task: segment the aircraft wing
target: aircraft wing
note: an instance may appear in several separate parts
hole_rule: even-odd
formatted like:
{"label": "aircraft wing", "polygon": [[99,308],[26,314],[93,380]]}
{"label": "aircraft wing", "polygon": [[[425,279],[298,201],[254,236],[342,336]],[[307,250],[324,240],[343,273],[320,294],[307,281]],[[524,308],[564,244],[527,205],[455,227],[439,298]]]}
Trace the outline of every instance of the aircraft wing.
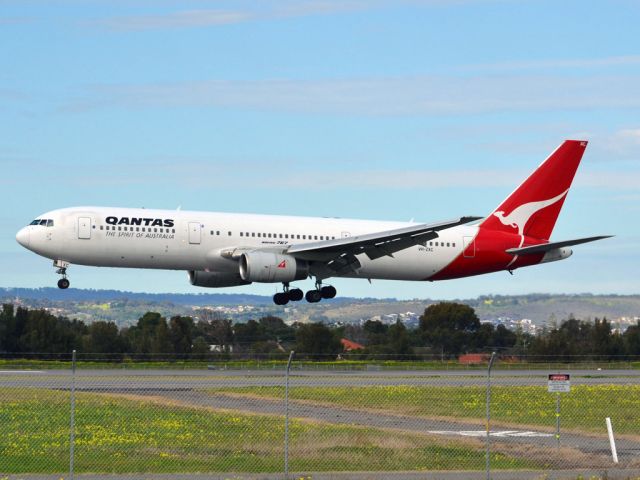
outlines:
{"label": "aircraft wing", "polygon": [[285,252],[301,259],[317,262],[324,262],[330,271],[336,275],[359,268],[360,264],[355,255],[364,253],[372,260],[386,256],[393,257],[393,253],[417,245],[424,244],[428,241],[438,237],[438,231],[465,224],[483,217],[462,217],[458,219],[430,224],[418,224],[403,228],[325,241],[291,245]]}
{"label": "aircraft wing", "polygon": [[506,253],[513,255],[524,255],[545,253],[552,250],[559,248],[577,245],[612,237],[611,234],[607,236],[600,236],[588,237],[577,239],[555,242],[551,242],[543,244],[529,246],[518,248],[507,249]]}

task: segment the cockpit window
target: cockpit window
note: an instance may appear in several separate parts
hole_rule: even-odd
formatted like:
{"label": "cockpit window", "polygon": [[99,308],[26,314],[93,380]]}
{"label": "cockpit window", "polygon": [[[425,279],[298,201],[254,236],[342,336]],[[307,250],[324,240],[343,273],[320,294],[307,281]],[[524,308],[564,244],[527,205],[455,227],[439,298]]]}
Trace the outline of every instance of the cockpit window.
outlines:
{"label": "cockpit window", "polygon": [[49,227],[53,227],[55,222],[51,219],[34,219],[29,225],[35,226],[36,225]]}

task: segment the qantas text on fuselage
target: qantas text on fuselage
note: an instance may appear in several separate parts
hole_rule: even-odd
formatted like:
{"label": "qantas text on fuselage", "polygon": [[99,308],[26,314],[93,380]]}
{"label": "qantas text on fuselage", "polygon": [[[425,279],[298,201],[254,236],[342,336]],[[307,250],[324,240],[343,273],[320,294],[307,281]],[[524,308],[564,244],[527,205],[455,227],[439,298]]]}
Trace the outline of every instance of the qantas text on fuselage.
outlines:
{"label": "qantas text on fuselage", "polygon": [[[98,207],[78,207],[59,209],[43,214],[17,233],[17,241],[27,249],[52,260],[60,277],[59,288],[68,288],[67,270],[71,264],[112,267],[186,270],[193,285],[204,287],[230,287],[258,282],[283,284],[283,291],[274,295],[274,302],[281,305],[304,298],[311,303],[336,296],[336,288],[323,282],[334,277],[423,281],[445,280],[519,268],[567,258],[572,254],[570,246],[605,238],[601,236],[550,242],[551,234],[587,144],[584,140],[566,140],[504,201],[486,218],[467,216],[435,223],[408,223],[322,218]],[[305,294],[298,288],[292,288],[290,283],[311,277],[315,279],[316,287]]]}

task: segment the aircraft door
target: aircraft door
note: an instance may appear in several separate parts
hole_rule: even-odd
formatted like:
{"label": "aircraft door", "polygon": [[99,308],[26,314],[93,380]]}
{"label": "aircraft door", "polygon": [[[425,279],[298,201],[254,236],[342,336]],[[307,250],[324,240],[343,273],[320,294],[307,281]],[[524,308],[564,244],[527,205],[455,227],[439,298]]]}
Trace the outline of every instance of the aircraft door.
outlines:
{"label": "aircraft door", "polygon": [[78,239],[91,239],[91,217],[78,217]]}
{"label": "aircraft door", "polygon": [[472,236],[464,236],[463,239],[463,256],[466,258],[474,258],[475,256],[475,244],[474,237]]}
{"label": "aircraft door", "polygon": [[201,224],[198,222],[189,222],[188,226],[189,230],[189,244],[201,244]]}

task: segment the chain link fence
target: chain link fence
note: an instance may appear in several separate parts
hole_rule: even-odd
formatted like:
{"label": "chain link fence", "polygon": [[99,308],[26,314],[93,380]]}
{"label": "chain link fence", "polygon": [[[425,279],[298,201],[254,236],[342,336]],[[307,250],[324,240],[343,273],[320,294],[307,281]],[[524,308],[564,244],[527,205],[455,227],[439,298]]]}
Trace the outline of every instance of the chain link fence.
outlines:
{"label": "chain link fence", "polygon": [[[640,475],[640,370],[603,366],[571,364],[571,371],[559,365],[496,362],[489,380],[487,364],[465,369],[423,368],[417,363],[398,364],[372,361],[358,366],[338,360],[314,363],[295,355],[287,369],[287,361],[207,363],[140,361],[119,363],[85,355],[76,363],[66,359],[5,360],[0,373],[0,479],[53,478],[210,478],[382,479],[391,478],[542,478],[633,478]],[[570,373],[569,392],[549,392],[549,374]],[[613,425],[613,438],[607,432],[607,417]],[[611,440],[618,456],[615,463]]]}

